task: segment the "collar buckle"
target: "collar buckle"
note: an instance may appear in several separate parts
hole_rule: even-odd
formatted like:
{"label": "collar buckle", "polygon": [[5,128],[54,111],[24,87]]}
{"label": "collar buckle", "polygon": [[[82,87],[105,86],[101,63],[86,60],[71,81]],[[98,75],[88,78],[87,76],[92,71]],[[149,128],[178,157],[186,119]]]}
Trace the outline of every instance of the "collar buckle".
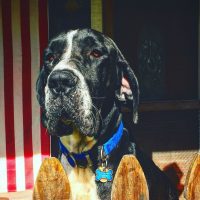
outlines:
{"label": "collar buckle", "polygon": [[75,162],[77,167],[85,169],[86,168],[89,166],[88,157],[88,155],[85,155],[85,157],[83,157],[80,159],[75,159]]}

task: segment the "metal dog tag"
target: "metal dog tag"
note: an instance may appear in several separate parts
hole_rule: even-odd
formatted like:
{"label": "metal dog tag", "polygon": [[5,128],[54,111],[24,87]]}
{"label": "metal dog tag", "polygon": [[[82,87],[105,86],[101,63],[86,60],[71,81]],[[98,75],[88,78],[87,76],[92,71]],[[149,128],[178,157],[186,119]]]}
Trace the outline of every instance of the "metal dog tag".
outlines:
{"label": "metal dog tag", "polygon": [[101,165],[97,168],[95,173],[96,175],[96,181],[101,181],[99,182],[106,183],[108,181],[112,181],[113,179],[113,170],[107,167],[107,158],[108,157],[104,156],[103,151],[103,145],[101,149],[101,155],[100,153],[101,159]]}

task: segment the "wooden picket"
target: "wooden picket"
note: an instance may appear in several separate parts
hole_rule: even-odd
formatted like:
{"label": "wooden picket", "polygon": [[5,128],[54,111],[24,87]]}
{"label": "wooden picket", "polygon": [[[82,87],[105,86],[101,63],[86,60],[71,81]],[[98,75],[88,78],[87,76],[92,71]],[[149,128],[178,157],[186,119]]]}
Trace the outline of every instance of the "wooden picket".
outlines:
{"label": "wooden picket", "polygon": [[113,183],[111,197],[112,200],[148,200],[149,198],[149,193],[147,184],[144,173],[138,161],[135,156],[131,155],[124,155],[118,167]]}
{"label": "wooden picket", "polygon": [[194,160],[191,165],[187,174],[187,175],[185,183],[184,195],[186,200],[199,200],[200,198],[200,154],[197,154],[194,159]]}

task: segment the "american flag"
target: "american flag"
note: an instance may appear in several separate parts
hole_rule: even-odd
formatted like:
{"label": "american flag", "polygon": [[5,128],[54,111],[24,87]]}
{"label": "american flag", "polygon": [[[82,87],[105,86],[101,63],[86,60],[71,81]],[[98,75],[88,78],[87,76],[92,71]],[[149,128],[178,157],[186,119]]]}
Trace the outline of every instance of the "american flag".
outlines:
{"label": "american flag", "polygon": [[48,135],[40,123],[40,109],[36,97],[35,83],[40,70],[42,54],[48,40],[48,5],[47,0],[0,0],[0,192],[15,191],[21,191],[27,189],[32,189],[43,157],[50,156],[50,140]]}

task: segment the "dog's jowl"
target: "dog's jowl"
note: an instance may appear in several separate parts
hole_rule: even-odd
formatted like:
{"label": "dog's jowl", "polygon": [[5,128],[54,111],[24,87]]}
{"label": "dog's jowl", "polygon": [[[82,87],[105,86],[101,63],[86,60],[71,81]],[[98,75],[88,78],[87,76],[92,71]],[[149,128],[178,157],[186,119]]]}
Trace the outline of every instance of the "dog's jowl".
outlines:
{"label": "dog's jowl", "polygon": [[134,154],[142,167],[147,180],[151,200],[174,200],[178,199],[174,188],[163,173],[158,169],[152,161],[143,154],[134,142],[129,140],[129,132],[124,126],[120,107],[124,104],[128,104],[132,111],[132,119],[136,124],[137,120],[137,109],[139,101],[139,88],[137,80],[133,71],[116,45],[112,40],[101,33],[88,29],[81,29],[63,33],[51,40],[44,53],[44,60],[42,69],[37,82],[37,97],[43,112],[42,117],[43,125],[48,129],[48,133],[59,137],[60,153],[61,162],[69,179],[72,199],[85,199],[90,200],[101,199],[106,200],[111,198],[112,181],[120,161],[124,154]]}

